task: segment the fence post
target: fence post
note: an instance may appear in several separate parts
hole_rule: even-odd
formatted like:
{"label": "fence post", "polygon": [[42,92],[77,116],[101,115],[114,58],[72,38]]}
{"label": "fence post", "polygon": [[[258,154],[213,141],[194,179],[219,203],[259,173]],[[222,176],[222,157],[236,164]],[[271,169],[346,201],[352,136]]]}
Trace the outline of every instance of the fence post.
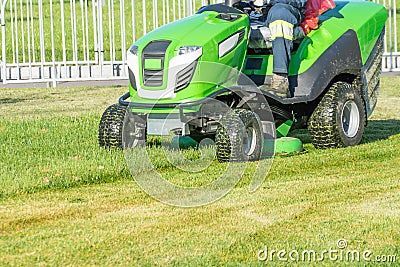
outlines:
{"label": "fence post", "polygon": [[5,14],[5,7],[7,3],[7,0],[0,0],[1,10],[1,15],[0,13],[1,18],[2,38],[2,57],[1,64],[2,62],[1,71],[1,76],[3,84],[5,84],[7,83],[6,72],[6,33]]}
{"label": "fence post", "polygon": [[192,0],[187,0],[187,16],[191,16],[192,14],[192,8],[193,10],[192,5]]}
{"label": "fence post", "polygon": [[144,36],[147,32],[147,28],[146,13],[146,1],[144,0],[142,2],[142,11],[143,17],[142,15],[143,25],[143,34]]}
{"label": "fence post", "polygon": [[390,0],[388,4],[389,18],[389,44],[390,62],[390,67],[389,72],[392,72],[393,68],[393,46],[392,41],[393,43],[392,36],[392,22],[393,18],[392,7],[392,3]]}
{"label": "fence post", "polygon": [[53,8],[53,0],[50,0],[50,14],[51,34],[52,52],[52,71],[51,75],[52,81],[52,87],[56,87],[57,85],[57,70],[56,66],[55,49],[55,38],[54,27]]}
{"label": "fence post", "polygon": [[97,20],[98,26],[97,24],[98,40],[97,39],[98,47],[99,62],[100,72],[100,76],[103,76],[104,54],[104,48],[103,39],[104,41],[103,32],[103,3],[106,3],[102,1],[104,0],[98,0],[97,3]]}

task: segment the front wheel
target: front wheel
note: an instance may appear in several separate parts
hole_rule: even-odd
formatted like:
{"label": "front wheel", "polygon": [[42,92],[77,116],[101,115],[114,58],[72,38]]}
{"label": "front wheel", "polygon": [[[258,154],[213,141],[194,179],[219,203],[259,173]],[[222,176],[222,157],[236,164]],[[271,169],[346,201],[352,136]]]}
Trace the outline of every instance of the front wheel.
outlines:
{"label": "front wheel", "polygon": [[101,118],[99,123],[98,136],[98,140],[99,146],[109,148],[122,148],[122,132],[124,121],[125,116],[127,108],[118,104],[113,104],[106,109],[103,114]]}
{"label": "front wheel", "polygon": [[263,135],[261,126],[261,122],[257,114],[251,111],[243,109],[238,109],[233,112],[229,112],[221,119],[221,123],[217,130],[215,138],[217,160],[220,162],[233,161],[251,161],[258,160],[261,155],[263,144]]}
{"label": "front wheel", "polygon": [[100,120],[98,134],[98,142],[101,147],[126,149],[127,148],[132,148],[145,145],[146,139],[146,121],[139,116],[130,112],[127,112],[128,107],[117,104],[113,104],[105,110]]}
{"label": "front wheel", "polygon": [[315,110],[309,120],[308,127],[312,142],[315,147],[320,149],[329,148],[334,148],[352,146],[356,145],[360,143],[365,129],[366,121],[366,114],[364,102],[359,93],[354,87],[347,83],[342,82],[338,82],[332,85]]}

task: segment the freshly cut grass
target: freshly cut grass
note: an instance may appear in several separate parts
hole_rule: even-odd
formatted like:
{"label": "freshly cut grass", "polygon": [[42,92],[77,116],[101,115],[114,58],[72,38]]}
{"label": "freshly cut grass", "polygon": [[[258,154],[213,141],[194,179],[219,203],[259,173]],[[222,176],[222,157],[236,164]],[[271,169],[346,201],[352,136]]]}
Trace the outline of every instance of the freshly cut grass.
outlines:
{"label": "freshly cut grass", "polygon": [[[97,147],[97,127],[101,112],[124,92],[126,88],[71,88],[22,90],[18,89],[5,89],[0,92],[0,266],[29,266],[33,265],[56,266],[140,266],[144,265],[235,266],[239,265],[262,266],[367,266],[376,264],[377,256],[397,256],[395,261],[382,263],[378,266],[398,266],[400,259],[400,167],[400,77],[384,77],[378,106],[366,130],[362,145],[343,149],[315,150],[305,130],[292,133],[304,141],[307,153],[291,157],[276,158],[263,186],[253,194],[248,193],[248,185],[252,178],[251,168],[257,163],[250,163],[242,179],[232,192],[219,201],[207,206],[189,209],[171,207],[158,202],[141,191],[126,167],[123,154],[118,150],[106,150]],[[336,242],[342,238],[348,241],[348,249],[362,251],[371,250],[373,262],[330,261],[326,256],[324,261],[280,262],[276,255],[273,260],[259,261],[257,256],[260,250],[313,250],[320,254],[323,250],[337,249]],[[169,181],[182,185],[197,186],[211,182],[227,166],[214,162],[206,171],[190,174],[171,166],[158,146],[148,148],[158,171]],[[187,159],[196,160],[200,156],[193,149],[184,152]]]}
{"label": "freshly cut grass", "polygon": [[79,184],[104,182],[119,179],[130,176],[125,167],[123,157],[119,152],[101,149],[97,145],[97,133],[99,117],[102,108],[115,100],[126,89],[118,88],[99,90],[91,88],[80,88],[62,89],[45,89],[25,90],[21,89],[3,90],[0,100],[0,111],[2,115],[0,121],[0,167],[2,171],[0,175],[0,196],[32,192],[48,188],[66,188]]}

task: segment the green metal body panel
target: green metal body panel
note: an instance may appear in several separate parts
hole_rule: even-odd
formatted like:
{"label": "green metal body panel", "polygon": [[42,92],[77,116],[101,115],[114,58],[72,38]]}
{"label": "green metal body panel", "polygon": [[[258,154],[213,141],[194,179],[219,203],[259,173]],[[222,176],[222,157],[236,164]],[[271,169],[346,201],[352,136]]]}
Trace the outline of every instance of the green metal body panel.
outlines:
{"label": "green metal body panel", "polygon": [[[150,113],[155,114],[177,114],[180,112],[179,109],[175,108],[151,108],[153,109],[148,108],[134,107],[130,109],[131,111],[132,112],[140,114],[146,114]],[[185,114],[190,113],[194,113],[199,111],[201,107],[201,105],[196,105],[198,106],[187,107],[183,108],[183,111]]]}
{"label": "green metal body panel", "polygon": [[386,9],[381,5],[370,2],[337,2],[337,7],[325,13],[319,17],[322,23],[319,30],[311,31],[303,41],[291,61],[289,68],[289,74],[294,75],[301,74],[311,67],[318,58],[341,36],[350,29],[356,31],[361,52],[362,64],[365,64],[384,26],[388,16]]}
{"label": "green metal body panel", "polygon": [[299,153],[303,151],[303,145],[300,139],[295,138],[291,137],[282,137],[275,140],[275,148],[274,153],[275,151],[275,156],[285,155]]}
{"label": "green metal body panel", "polygon": [[[273,60],[273,56],[271,55],[250,55],[246,57],[246,59],[243,70],[243,73],[247,75],[272,75]],[[250,59],[261,59],[263,60],[260,69],[255,70],[252,68],[247,69],[246,66],[247,60],[249,60]]]}
{"label": "green metal body panel", "polygon": [[287,121],[283,123],[277,128],[276,129],[277,136],[278,138],[282,137],[286,137],[289,133],[291,128],[293,125],[293,120],[287,120]]}
{"label": "green metal body panel", "polygon": [[[265,141],[263,148],[268,148],[269,150],[264,151],[266,156],[272,150],[271,146],[274,146],[274,157],[282,157],[294,155],[300,153],[304,151],[303,145],[300,139],[291,137],[282,137],[272,141],[270,140]],[[182,149],[194,148],[198,148],[199,144],[195,140],[188,136],[174,136],[171,142],[174,147]],[[263,158],[268,158],[267,156]]]}

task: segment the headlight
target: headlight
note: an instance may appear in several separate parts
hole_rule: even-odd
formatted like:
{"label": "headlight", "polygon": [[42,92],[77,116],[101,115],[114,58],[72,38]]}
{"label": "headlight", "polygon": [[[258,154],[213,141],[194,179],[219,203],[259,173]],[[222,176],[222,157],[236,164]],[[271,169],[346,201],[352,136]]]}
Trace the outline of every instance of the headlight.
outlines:
{"label": "headlight", "polygon": [[182,55],[194,52],[202,48],[200,47],[202,46],[182,46],[184,47],[180,47],[178,51],[178,55]]}
{"label": "headlight", "polygon": [[137,56],[138,52],[138,46],[134,45],[129,48],[129,52],[136,56]]}

